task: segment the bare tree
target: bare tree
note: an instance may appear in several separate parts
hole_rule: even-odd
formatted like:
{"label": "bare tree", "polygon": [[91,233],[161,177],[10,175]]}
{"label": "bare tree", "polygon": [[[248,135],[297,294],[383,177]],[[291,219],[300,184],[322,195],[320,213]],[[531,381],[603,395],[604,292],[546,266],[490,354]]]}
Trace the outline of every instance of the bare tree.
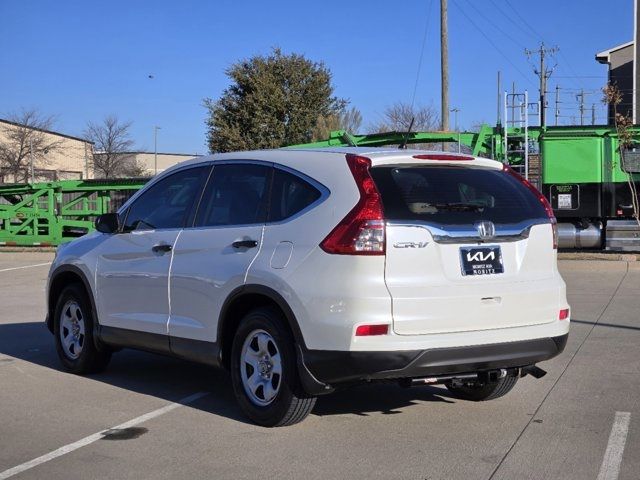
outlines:
{"label": "bare tree", "polygon": [[141,176],[145,171],[144,167],[136,162],[135,157],[131,153],[134,143],[129,134],[129,130],[132,124],[131,122],[122,122],[114,115],[109,115],[99,123],[89,122],[84,133],[85,137],[95,143],[91,163],[96,177],[107,178],[132,176]]}
{"label": "bare tree", "polygon": [[400,132],[406,132],[411,124],[412,119],[414,119],[412,131],[431,131],[439,129],[440,123],[439,117],[433,105],[414,107],[406,103],[401,102],[397,102],[385,109],[381,121],[369,127],[371,133],[399,131]]}
{"label": "bare tree", "polygon": [[632,177],[632,172],[627,171],[624,164],[624,158],[627,150],[633,146],[633,119],[628,115],[623,113],[619,113],[618,109],[623,99],[623,95],[619,88],[614,84],[609,84],[602,89],[603,93],[603,103],[610,105],[613,110],[618,139],[618,146],[621,164],[620,169],[627,173],[627,180],[632,200],[633,216],[640,227],[640,201],[636,185]]}
{"label": "bare tree", "polygon": [[32,109],[9,114],[7,119],[9,123],[1,125],[2,131],[0,135],[0,168],[13,176],[13,180],[18,182],[28,180],[32,159],[33,161],[34,169],[47,164],[47,155],[60,149],[62,142],[46,132],[53,126],[53,117],[44,116],[38,110]]}
{"label": "bare tree", "polygon": [[327,140],[331,131],[342,130],[352,134],[357,133],[362,123],[362,116],[360,112],[355,106],[349,109],[343,109],[339,114],[332,114],[325,116],[319,116],[312,132],[312,137],[313,141]]}

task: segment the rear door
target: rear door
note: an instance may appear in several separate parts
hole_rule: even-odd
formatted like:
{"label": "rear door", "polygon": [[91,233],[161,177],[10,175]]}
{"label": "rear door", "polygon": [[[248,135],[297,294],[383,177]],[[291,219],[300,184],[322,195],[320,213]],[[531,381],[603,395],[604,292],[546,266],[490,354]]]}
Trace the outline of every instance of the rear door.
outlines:
{"label": "rear door", "polygon": [[[170,288],[171,310],[169,324],[169,333],[172,339],[183,338],[208,342],[216,342],[218,316],[224,301],[234,289],[244,284],[248,268],[260,251],[267,212],[272,170],[271,164],[243,163],[239,160],[226,164],[215,164],[198,209],[194,227],[184,229],[176,243],[171,271]],[[172,340],[171,344],[174,351],[183,344]],[[189,356],[188,352],[175,352]]]}
{"label": "rear door", "polygon": [[398,334],[412,335],[494,329],[550,322],[557,316],[558,288],[553,280],[556,270],[552,228],[543,206],[533,193],[514,177],[498,169],[479,167],[447,165],[439,166],[410,164],[405,166],[381,166],[372,168],[371,173],[382,196],[387,224],[385,280],[392,297],[394,331]]}

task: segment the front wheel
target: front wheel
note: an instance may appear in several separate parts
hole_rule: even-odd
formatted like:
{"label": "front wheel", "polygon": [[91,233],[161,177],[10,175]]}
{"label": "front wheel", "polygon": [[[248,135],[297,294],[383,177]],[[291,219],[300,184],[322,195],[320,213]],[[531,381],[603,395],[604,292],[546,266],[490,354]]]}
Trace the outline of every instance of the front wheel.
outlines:
{"label": "front wheel", "polygon": [[95,373],[103,370],[109,362],[112,352],[105,347],[98,348],[93,337],[93,318],[89,299],[83,288],[78,284],[72,284],[64,288],[57,301],[54,314],[54,331],[58,356],[65,367],[72,372],[78,374]]}
{"label": "front wheel", "polygon": [[292,425],[301,421],[310,413],[315,404],[316,398],[307,394],[302,388],[298,377],[293,339],[285,325],[281,314],[272,308],[260,308],[249,313],[242,319],[233,341],[231,357],[231,375],[235,395],[244,413],[257,424],[268,427]]}
{"label": "front wheel", "polygon": [[513,389],[518,380],[518,376],[508,375],[491,382],[477,381],[469,382],[459,385],[454,384],[450,382],[446,383],[446,387],[457,397],[465,400],[478,401],[486,401],[501,397],[505,395]]}

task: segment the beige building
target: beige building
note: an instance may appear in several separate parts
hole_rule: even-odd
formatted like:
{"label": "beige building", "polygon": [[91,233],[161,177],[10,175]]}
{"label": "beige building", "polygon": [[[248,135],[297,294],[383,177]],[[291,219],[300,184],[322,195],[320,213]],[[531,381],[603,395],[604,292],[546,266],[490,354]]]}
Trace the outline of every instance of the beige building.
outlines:
{"label": "beige building", "polygon": [[[90,179],[96,177],[90,162],[94,153],[93,143],[85,139],[64,134],[50,130],[32,129],[8,120],[0,119],[0,148],[9,148],[13,154],[20,149],[20,143],[28,143],[22,147],[29,150],[29,138],[33,139],[39,145],[51,148],[44,148],[34,156],[33,173],[29,161],[31,157],[27,155],[22,159],[18,173],[14,174],[9,165],[0,163],[0,183],[15,183],[30,182],[32,178],[36,182],[76,179]],[[144,176],[153,176],[180,162],[193,158],[198,155],[177,153],[133,151],[125,153],[129,159],[144,168]]]}
{"label": "beige building", "polygon": [[[89,162],[93,149],[93,144],[88,140],[49,130],[33,129],[42,145],[51,146],[34,158],[33,175],[35,181],[44,181],[91,178],[92,176],[89,166]],[[17,137],[28,139],[29,135],[24,135],[25,126],[0,118],[0,147],[8,148],[16,150],[20,147]],[[17,176],[10,171],[7,165],[0,164],[0,183],[8,183],[30,181],[31,177],[30,157],[26,157]]]}
{"label": "beige building", "polygon": [[200,155],[195,154],[175,153],[157,152],[157,169],[156,166],[156,154],[152,152],[137,151],[139,152],[128,152],[135,160],[136,164],[140,165],[145,168],[147,174],[151,176],[156,173],[160,173],[170,167],[181,162],[195,157]]}

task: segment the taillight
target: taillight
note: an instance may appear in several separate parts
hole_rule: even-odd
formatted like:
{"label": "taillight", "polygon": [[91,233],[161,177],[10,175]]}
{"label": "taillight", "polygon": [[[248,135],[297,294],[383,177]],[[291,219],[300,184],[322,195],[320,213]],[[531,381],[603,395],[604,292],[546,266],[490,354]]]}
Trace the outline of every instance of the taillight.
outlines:
{"label": "taillight", "polygon": [[570,310],[568,309],[563,309],[559,311],[559,320],[565,320],[569,318],[569,314]]}
{"label": "taillight", "polygon": [[388,329],[389,325],[385,324],[379,324],[375,325],[359,325],[356,329],[355,336],[364,336],[385,335],[388,333]]}
{"label": "taillight", "polygon": [[553,239],[553,248],[557,250],[558,242],[557,221],[553,209],[545,196],[531,183],[523,177],[508,165],[504,163],[503,170],[518,180],[528,188],[538,199],[542,204],[546,213],[549,218],[552,227]]}
{"label": "taillight", "polygon": [[380,195],[369,173],[371,162],[369,158],[347,153],[346,157],[347,163],[360,193],[360,197],[357,203],[353,208],[319,245],[326,252],[332,254],[363,255],[385,255],[385,230],[383,209]]}

